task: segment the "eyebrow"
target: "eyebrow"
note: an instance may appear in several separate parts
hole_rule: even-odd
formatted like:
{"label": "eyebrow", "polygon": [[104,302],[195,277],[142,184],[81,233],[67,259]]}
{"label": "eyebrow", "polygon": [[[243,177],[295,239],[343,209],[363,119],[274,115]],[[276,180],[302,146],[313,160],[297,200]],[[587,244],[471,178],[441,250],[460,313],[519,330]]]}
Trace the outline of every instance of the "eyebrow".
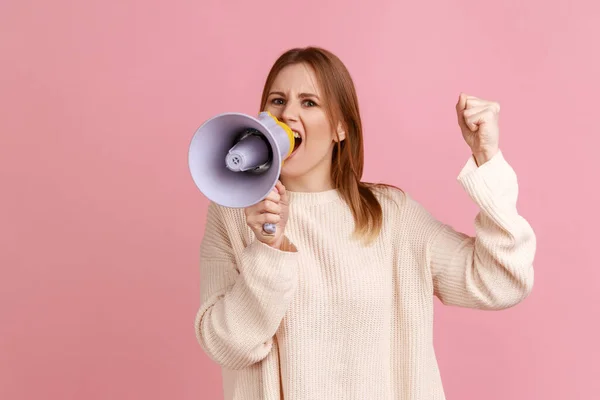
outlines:
{"label": "eyebrow", "polygon": [[[319,96],[313,93],[300,93],[299,96],[301,98],[313,97],[317,99],[319,99]],[[274,91],[269,93],[269,96],[274,95],[278,95],[284,97],[285,97],[285,94],[283,92],[275,91]]]}

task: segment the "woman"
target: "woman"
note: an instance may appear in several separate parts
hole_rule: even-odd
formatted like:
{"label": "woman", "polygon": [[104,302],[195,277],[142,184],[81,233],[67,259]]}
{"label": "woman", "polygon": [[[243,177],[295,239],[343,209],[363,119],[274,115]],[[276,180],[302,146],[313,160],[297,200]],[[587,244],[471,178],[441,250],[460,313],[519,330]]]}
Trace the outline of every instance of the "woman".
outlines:
{"label": "woman", "polygon": [[[338,57],[323,49],[306,48],[287,51],[275,63],[265,83],[261,107],[289,125],[300,143],[285,163],[277,187],[264,201],[246,209],[230,209],[210,204],[201,253],[201,305],[195,322],[197,339],[209,357],[223,367],[224,399],[361,399],[445,399],[433,345],[433,296],[437,296],[444,304],[490,310],[508,308],[522,301],[532,290],[536,239],[531,227],[516,211],[517,179],[498,147],[498,104],[461,94],[457,106],[458,123],[472,154],[460,172],[459,181],[480,210],[475,220],[476,237],[469,237],[438,221],[406,193],[391,186],[361,183],[363,165],[363,138],[357,98],[350,75]],[[276,234],[268,235],[262,229],[264,222],[276,223]]]}

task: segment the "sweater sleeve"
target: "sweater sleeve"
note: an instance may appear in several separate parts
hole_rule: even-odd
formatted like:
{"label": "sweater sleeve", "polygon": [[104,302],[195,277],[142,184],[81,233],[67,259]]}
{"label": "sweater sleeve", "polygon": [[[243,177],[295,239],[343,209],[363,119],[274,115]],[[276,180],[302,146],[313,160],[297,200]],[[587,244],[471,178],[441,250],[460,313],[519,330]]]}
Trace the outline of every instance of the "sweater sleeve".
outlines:
{"label": "sweater sleeve", "polygon": [[516,174],[504,158],[502,152],[498,152],[493,158],[478,167],[472,156],[461,171],[457,179],[473,201],[478,205],[479,211],[475,219],[475,238],[459,232],[446,225],[439,223],[428,243],[428,256],[432,277],[434,294],[446,305],[492,310],[504,309],[516,305],[529,295],[533,286],[534,277],[533,264],[536,247],[536,238],[531,226],[517,211],[518,184]]}
{"label": "sweater sleeve", "polygon": [[208,210],[206,226],[201,246],[200,263],[200,281],[201,303],[195,319],[195,329],[198,342],[209,357],[223,367],[230,369],[241,369],[264,359],[271,350],[273,338],[293,296],[297,285],[298,252],[291,244],[289,251],[274,249],[256,239],[235,255],[228,230],[229,224],[224,224],[224,213],[221,207],[211,203]]}

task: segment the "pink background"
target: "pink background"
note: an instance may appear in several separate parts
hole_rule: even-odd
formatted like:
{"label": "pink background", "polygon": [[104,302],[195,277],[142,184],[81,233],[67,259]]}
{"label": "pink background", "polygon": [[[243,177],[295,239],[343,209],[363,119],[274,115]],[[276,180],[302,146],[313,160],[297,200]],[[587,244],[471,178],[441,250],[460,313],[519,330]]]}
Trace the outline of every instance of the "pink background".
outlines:
{"label": "pink background", "polygon": [[288,47],[315,44],[331,49],[345,61],[357,84],[366,130],[366,179],[399,184],[441,219],[470,234],[476,208],[454,179],[469,155],[457,125],[454,106],[460,91],[502,103],[501,146],[520,178],[520,210],[538,234],[535,287],[532,296],[519,307],[496,313],[443,307],[436,301],[436,346],[448,399],[524,400],[593,399],[600,392],[598,304],[600,277],[598,255],[598,121],[600,9],[594,2],[537,1],[381,1],[377,2],[315,1],[295,2],[267,1],[20,1],[12,0],[0,4],[0,269],[0,399],[220,399],[220,372],[197,345],[192,324],[199,301],[198,253],[207,202],[193,184],[187,169],[187,148],[194,130],[207,118],[224,110],[256,113],[263,81],[272,61]]}

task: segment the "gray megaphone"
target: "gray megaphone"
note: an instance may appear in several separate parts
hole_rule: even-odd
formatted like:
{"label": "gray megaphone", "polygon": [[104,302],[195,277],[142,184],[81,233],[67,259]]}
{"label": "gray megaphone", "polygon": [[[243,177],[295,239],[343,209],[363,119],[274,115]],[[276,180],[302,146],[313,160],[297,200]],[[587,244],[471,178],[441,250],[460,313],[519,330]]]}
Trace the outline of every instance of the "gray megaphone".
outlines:
{"label": "gray megaphone", "polygon": [[[209,119],[198,128],[191,141],[188,157],[189,167],[193,181],[202,193],[210,200],[222,206],[234,208],[245,208],[262,201],[276,185],[284,162],[294,149],[295,139],[291,129],[268,112],[261,112],[257,118],[241,113],[230,112],[217,115]],[[275,233],[275,225],[266,223],[263,227],[264,231],[270,234]]]}

